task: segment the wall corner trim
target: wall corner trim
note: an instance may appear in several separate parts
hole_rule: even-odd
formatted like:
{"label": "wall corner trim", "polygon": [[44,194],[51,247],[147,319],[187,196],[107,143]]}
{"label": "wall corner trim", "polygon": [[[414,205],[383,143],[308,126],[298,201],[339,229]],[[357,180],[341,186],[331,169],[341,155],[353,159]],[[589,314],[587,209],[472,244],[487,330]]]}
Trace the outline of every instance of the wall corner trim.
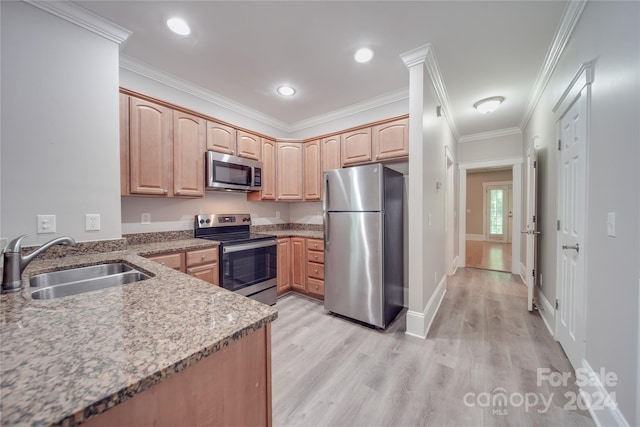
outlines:
{"label": "wall corner trim", "polygon": [[520,129],[524,130],[528,124],[543,93],[569,41],[571,36],[588,0],[577,0],[569,2],[565,10],[563,17],[553,41],[548,51],[543,64],[537,77],[525,108],[523,117],[520,124]]}
{"label": "wall corner trim", "polygon": [[[594,396],[594,400],[599,403],[601,407],[593,408],[592,405],[588,405],[588,411],[597,426],[612,426],[629,427],[630,423],[625,418],[618,406],[616,399],[606,399],[610,395],[606,388],[601,382],[599,374],[594,371],[586,359],[582,359],[582,364],[583,376],[589,379],[586,385],[580,388],[580,392],[590,396]],[[600,396],[603,398],[595,398],[595,396]]]}
{"label": "wall corner trim", "polygon": [[410,310],[407,311],[406,328],[406,334],[412,336],[425,339],[441,305],[446,292],[447,276],[444,274],[442,278],[428,302],[423,312],[418,312]]}
{"label": "wall corner trim", "polygon": [[68,1],[61,1],[23,0],[27,3],[51,14],[83,28],[118,44],[122,44],[132,33],[131,31],[115,24],[87,10]]}

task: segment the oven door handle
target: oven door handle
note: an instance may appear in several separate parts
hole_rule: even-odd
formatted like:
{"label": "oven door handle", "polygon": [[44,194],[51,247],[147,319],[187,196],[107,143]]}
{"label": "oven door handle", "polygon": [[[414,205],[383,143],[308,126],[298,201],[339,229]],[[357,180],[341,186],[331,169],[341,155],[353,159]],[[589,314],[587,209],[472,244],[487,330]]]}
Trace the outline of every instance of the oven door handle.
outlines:
{"label": "oven door handle", "polygon": [[252,243],[240,244],[228,246],[223,246],[223,253],[230,253],[248,250],[267,247],[273,246],[277,246],[277,240],[267,240],[269,241],[264,241]]}

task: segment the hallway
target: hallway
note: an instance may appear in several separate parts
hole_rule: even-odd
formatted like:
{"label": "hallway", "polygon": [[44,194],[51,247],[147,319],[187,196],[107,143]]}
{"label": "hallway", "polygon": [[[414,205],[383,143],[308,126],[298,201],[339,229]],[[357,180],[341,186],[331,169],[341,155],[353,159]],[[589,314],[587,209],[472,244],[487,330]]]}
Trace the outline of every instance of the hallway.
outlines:
{"label": "hallway", "polygon": [[507,243],[486,241],[480,241],[466,240],[466,266],[476,268],[499,271],[511,272],[512,248],[511,243]]}
{"label": "hallway", "polygon": [[[526,287],[512,274],[460,268],[456,275],[448,278],[447,292],[427,338],[423,340],[405,334],[405,310],[386,331],[378,331],[327,313],[321,303],[295,294],[284,296],[278,302],[279,317],[272,325],[273,426],[449,426],[512,425],[525,426],[593,426],[589,413],[572,409],[565,393],[578,393],[575,385],[552,387],[543,377],[538,387],[538,368],[548,368],[547,372],[573,372],[559,344],[553,340],[539,315],[526,311]],[[505,405],[499,406],[501,394],[508,400]],[[525,398],[532,403],[528,408],[520,398]]]}

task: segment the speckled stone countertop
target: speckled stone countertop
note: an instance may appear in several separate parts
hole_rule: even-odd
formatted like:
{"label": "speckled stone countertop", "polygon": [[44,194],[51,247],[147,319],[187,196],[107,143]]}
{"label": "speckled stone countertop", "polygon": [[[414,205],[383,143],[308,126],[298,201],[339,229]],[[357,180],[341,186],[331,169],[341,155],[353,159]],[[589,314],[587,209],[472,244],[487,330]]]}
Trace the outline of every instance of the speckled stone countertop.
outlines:
{"label": "speckled stone countertop", "polygon": [[121,286],[53,300],[32,300],[28,289],[0,296],[0,372],[1,376],[0,411],[3,425],[77,425],[93,414],[100,413],[182,370],[277,318],[275,309],[157,264],[130,251],[119,251],[34,261],[25,271],[24,278],[44,272],[107,262],[124,262],[152,275],[150,279]]}
{"label": "speckled stone countertop", "polygon": [[162,253],[183,251],[195,249],[201,249],[211,247],[218,246],[219,242],[210,240],[190,238],[190,239],[175,240],[160,242],[156,242],[131,245],[127,247],[128,251],[133,252],[141,256],[148,256]]}
{"label": "speckled stone countertop", "polygon": [[324,235],[322,231],[304,230],[288,229],[290,230],[285,230],[269,231],[268,234],[271,234],[277,237],[302,237],[309,238],[324,239]]}

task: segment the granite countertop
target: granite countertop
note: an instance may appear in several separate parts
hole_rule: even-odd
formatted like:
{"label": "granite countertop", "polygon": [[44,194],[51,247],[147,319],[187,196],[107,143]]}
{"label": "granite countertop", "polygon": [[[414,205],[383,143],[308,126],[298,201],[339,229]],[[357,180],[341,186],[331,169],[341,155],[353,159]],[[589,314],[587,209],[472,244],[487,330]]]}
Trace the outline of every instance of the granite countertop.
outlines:
{"label": "granite countertop", "polygon": [[268,231],[267,234],[275,235],[277,237],[302,237],[309,238],[324,239],[324,235],[323,231],[303,230],[290,229],[288,230],[284,230]]}
{"label": "granite countertop", "polygon": [[137,244],[127,246],[127,250],[135,253],[141,256],[148,256],[162,253],[184,251],[196,249],[202,249],[217,246],[221,243],[211,240],[191,238],[191,239],[172,240],[168,241]]}
{"label": "granite countertop", "polygon": [[[148,250],[180,250],[194,248],[183,243],[170,242],[163,246],[136,245],[129,250],[34,261],[27,269],[23,277],[54,270],[110,262],[124,262],[152,275],[148,280],[53,300],[31,300],[28,288],[0,296],[0,365],[1,381],[0,410],[3,425],[77,425],[91,415],[99,413],[158,383],[277,318],[277,311],[273,308],[162,266],[136,254],[149,254]],[[210,241],[197,241],[195,247],[212,246]]]}

